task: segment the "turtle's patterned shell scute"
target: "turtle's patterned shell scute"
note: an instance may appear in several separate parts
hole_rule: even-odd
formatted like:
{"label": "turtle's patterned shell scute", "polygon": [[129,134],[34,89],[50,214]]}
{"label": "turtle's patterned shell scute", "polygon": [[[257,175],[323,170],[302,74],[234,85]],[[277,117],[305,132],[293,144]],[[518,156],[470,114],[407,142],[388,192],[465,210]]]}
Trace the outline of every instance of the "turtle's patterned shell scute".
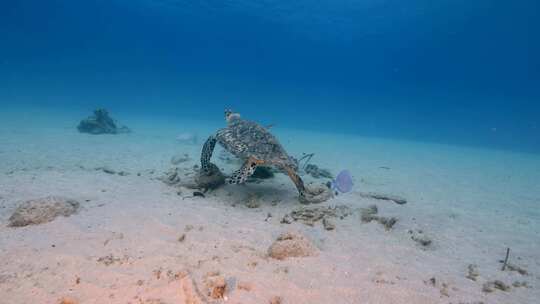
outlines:
{"label": "turtle's patterned shell scute", "polygon": [[292,160],[288,155],[275,136],[274,136],[265,128],[254,122],[241,119],[237,119],[229,123],[227,127],[217,131],[216,136],[219,143],[227,150],[239,158],[246,159],[252,156],[258,159],[275,164],[291,165]]}

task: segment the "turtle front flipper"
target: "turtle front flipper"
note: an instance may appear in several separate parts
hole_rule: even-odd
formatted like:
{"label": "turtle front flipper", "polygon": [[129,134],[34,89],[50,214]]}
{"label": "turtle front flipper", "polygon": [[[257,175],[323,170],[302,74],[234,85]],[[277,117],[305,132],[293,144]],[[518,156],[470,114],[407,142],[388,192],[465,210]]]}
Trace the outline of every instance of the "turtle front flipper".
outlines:
{"label": "turtle front flipper", "polygon": [[242,166],[239,170],[235,171],[230,177],[225,180],[229,184],[240,184],[245,183],[249,176],[251,176],[255,171],[256,167],[265,162],[252,157],[250,157]]}
{"label": "turtle front flipper", "polygon": [[213,167],[210,161],[211,158],[217,141],[215,137],[214,136],[210,136],[206,141],[203,147],[201,154],[201,166],[202,170],[205,174],[210,175],[212,171],[212,167]]}

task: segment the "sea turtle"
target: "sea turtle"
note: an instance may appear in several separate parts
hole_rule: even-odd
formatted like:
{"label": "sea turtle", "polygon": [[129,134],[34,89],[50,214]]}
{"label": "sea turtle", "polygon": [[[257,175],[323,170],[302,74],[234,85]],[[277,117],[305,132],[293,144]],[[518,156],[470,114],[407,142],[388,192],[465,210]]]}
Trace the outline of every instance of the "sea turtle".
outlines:
{"label": "sea turtle", "polygon": [[301,200],[308,194],[301,178],[297,173],[298,167],[296,160],[290,157],[274,135],[271,134],[268,129],[254,122],[242,119],[238,113],[234,113],[230,110],[225,110],[225,118],[227,122],[227,127],[221,129],[207,139],[203,147],[201,155],[201,166],[203,173],[210,175],[216,167],[210,160],[217,141],[228,151],[244,161],[242,167],[225,180],[227,184],[240,184],[245,182],[249,176],[253,174],[257,166],[272,166],[287,174],[294,183],[299,193]]}

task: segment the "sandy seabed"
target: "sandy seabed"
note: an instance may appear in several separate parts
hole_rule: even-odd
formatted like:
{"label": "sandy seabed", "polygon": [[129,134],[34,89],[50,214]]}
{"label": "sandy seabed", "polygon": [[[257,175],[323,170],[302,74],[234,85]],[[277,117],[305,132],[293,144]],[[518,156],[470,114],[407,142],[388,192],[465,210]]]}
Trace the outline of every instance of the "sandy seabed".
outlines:
{"label": "sandy seabed", "polygon": [[[191,159],[177,165],[187,170],[197,163],[204,138],[223,124],[179,121],[149,121],[145,118],[128,117],[121,121],[135,130],[130,134],[94,136],[78,133],[75,126],[85,112],[36,114],[31,111],[1,113],[0,138],[0,303],[7,303],[91,303],[272,303],[524,303],[535,303],[539,299],[540,265],[540,156],[500,151],[282,129],[277,125],[273,130],[291,155],[315,152],[312,162],[335,173],[345,168],[351,170],[355,183],[355,190],[318,205],[303,206],[298,202],[294,185],[281,173],[274,178],[241,186],[225,186],[202,197],[191,197],[193,190],[166,185],[159,179],[171,166],[171,156],[187,153]],[[21,202],[52,195],[67,197],[79,201],[82,208],[75,214],[38,225],[8,228],[8,219]],[[268,249],[279,235],[288,231],[294,231],[310,240],[316,250],[312,255],[278,260],[268,256]],[[320,221],[311,226],[299,221],[283,223],[283,217],[300,208],[330,207],[345,206],[348,215],[329,219],[336,228],[328,231]],[[398,218],[390,230],[376,222],[361,222],[361,210],[375,204],[380,216]],[[214,299],[207,294],[208,273],[223,277],[227,285],[223,299]],[[405,197],[405,205],[366,197],[366,191]],[[198,133],[199,144],[176,142],[175,135],[186,132]],[[508,264],[527,273],[501,269],[507,248],[511,248]],[[222,162],[215,151],[214,160],[226,173],[236,169],[236,165]],[[508,290],[493,288],[495,280],[509,286]],[[306,182],[325,182],[305,175]],[[107,168],[120,174],[112,174],[98,168]],[[424,247],[418,239],[432,241]],[[257,204],[251,203],[255,194]]]}

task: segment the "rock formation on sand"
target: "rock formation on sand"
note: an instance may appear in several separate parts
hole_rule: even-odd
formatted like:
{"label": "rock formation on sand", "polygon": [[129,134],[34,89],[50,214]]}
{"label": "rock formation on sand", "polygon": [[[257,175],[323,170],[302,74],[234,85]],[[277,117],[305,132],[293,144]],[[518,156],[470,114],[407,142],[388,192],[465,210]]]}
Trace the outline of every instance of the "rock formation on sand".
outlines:
{"label": "rock formation on sand", "polygon": [[81,133],[98,134],[108,134],[129,133],[130,131],[128,127],[122,126],[118,126],[114,120],[110,117],[108,111],[104,109],[97,109],[94,111],[94,115],[82,120],[79,124],[77,128]]}
{"label": "rock formation on sand", "polygon": [[310,185],[310,187],[306,187],[304,195],[299,198],[300,203],[305,204],[313,204],[325,202],[333,197],[333,191],[325,185]]}
{"label": "rock formation on sand", "polygon": [[198,187],[204,189],[215,189],[224,184],[225,182],[225,177],[216,165],[210,163],[208,173],[203,172],[201,171],[196,174],[194,180]]}
{"label": "rock formation on sand", "polygon": [[309,239],[298,233],[294,232],[287,232],[280,235],[276,240],[270,247],[268,251],[268,255],[273,258],[281,260],[292,257],[303,257],[312,256],[316,254],[318,250],[312,243]]}
{"label": "rock formation on sand", "polygon": [[59,216],[69,216],[77,212],[80,206],[79,202],[67,198],[56,196],[49,196],[47,197],[26,201],[19,205],[9,219],[8,226],[15,227],[20,227],[30,225],[36,225],[52,221]]}

